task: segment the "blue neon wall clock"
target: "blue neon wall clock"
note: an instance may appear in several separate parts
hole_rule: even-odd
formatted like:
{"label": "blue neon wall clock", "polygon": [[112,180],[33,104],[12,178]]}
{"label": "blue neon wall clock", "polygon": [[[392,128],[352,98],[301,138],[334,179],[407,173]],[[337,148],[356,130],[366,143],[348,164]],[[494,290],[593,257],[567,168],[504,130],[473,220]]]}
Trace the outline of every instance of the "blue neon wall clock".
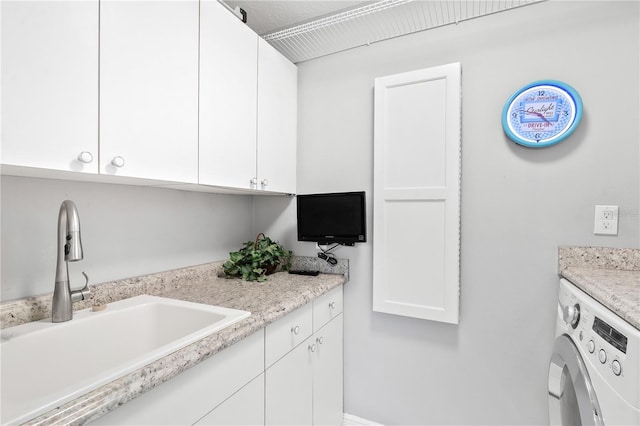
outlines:
{"label": "blue neon wall clock", "polygon": [[502,113],[502,124],[505,134],[516,143],[527,147],[538,148],[554,145],[562,141],[572,134],[582,118],[583,108],[581,97],[574,88],[563,82],[552,80],[541,80],[530,83],[517,91],[507,100]]}

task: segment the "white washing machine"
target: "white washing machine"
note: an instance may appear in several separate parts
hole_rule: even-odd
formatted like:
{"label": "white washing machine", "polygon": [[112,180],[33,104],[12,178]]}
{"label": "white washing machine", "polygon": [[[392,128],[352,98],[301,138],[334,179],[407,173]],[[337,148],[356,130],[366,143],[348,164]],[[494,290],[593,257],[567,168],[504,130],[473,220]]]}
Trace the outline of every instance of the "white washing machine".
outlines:
{"label": "white washing machine", "polygon": [[621,318],[565,279],[561,279],[559,293],[556,328],[556,338],[549,367],[548,390],[550,425],[605,425],[640,425],[640,331]]}

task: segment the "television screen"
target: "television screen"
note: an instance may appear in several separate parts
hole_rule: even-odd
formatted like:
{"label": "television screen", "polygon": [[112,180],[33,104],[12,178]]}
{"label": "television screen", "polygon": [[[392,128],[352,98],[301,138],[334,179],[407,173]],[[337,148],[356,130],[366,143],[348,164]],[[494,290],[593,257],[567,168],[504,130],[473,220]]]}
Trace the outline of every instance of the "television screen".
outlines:
{"label": "television screen", "polygon": [[320,244],[330,244],[337,243],[345,245],[351,245],[355,243],[366,242],[366,208],[365,191],[352,192],[317,194],[297,195],[297,221],[298,241],[305,241],[316,242]]}

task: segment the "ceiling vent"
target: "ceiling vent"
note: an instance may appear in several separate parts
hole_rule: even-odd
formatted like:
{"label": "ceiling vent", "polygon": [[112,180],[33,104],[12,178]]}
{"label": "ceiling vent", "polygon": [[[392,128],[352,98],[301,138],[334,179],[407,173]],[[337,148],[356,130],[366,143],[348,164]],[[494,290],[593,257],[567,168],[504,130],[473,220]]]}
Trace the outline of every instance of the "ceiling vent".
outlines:
{"label": "ceiling vent", "polygon": [[382,0],[292,27],[262,35],[262,37],[292,61],[296,63],[345,50],[420,31],[426,30],[544,1],[546,0],[408,0]]}

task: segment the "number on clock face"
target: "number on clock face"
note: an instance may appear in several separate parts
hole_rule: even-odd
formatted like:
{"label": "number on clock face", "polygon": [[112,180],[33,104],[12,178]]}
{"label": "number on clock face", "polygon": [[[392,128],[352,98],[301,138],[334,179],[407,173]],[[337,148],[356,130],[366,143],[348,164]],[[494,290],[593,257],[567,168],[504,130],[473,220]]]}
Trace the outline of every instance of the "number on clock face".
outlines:
{"label": "number on clock face", "polygon": [[542,81],[528,85],[514,94],[506,104],[503,113],[503,127],[507,135],[517,143],[530,147],[539,147],[552,145],[559,142],[572,133],[581,118],[582,110],[582,103],[579,96],[575,90],[561,82],[549,81]]}

